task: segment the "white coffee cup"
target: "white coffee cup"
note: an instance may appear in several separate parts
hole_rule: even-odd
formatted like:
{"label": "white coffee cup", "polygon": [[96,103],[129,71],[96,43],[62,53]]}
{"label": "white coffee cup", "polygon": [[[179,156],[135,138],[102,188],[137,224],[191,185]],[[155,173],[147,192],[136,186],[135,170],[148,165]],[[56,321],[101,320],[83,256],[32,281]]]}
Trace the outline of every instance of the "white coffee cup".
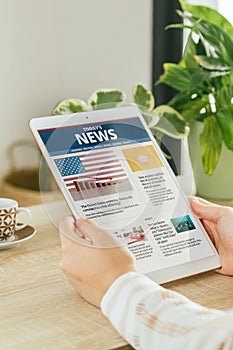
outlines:
{"label": "white coffee cup", "polygon": [[[20,230],[26,227],[29,223],[31,219],[31,214],[30,210],[26,208],[18,207],[18,202],[12,199],[8,198],[0,198],[0,244],[7,241],[11,241],[14,239],[14,235],[15,231]],[[25,212],[27,215],[26,221],[22,224],[18,224],[17,222],[18,218],[18,214],[21,212]]]}

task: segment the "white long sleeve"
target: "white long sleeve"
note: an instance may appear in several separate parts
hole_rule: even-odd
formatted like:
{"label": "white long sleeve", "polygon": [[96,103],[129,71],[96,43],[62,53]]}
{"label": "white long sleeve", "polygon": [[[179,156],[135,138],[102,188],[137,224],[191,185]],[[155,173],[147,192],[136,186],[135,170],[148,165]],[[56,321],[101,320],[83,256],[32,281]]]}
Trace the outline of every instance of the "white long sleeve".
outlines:
{"label": "white long sleeve", "polygon": [[233,313],[229,313],[206,308],[199,305],[191,301],[185,297],[175,292],[163,288],[142,274],[135,272],[130,272],[119,277],[111,286],[103,298],[101,304],[102,311],[121,335],[136,349],[143,349],[148,350],[159,349],[174,350],[179,349],[198,350],[202,349],[207,350],[233,350]]}

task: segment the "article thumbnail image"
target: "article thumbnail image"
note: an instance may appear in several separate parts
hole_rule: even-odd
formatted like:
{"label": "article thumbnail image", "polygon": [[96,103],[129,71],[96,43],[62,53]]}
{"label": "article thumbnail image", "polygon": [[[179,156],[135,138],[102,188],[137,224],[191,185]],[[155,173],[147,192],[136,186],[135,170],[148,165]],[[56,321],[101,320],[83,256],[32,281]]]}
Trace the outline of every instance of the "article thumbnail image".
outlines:
{"label": "article thumbnail image", "polygon": [[121,240],[123,242],[128,244],[138,243],[136,242],[147,240],[143,227],[140,225],[132,227],[130,229],[124,232],[116,233],[115,233],[117,238]]}
{"label": "article thumbnail image", "polygon": [[171,221],[177,233],[179,233],[192,230],[196,228],[193,223],[189,215],[187,215],[180,217],[176,218],[172,218]]}
{"label": "article thumbnail image", "polygon": [[107,150],[97,150],[89,152],[83,152],[77,155],[57,157],[54,161],[58,169],[67,188],[71,194],[74,201],[108,195],[122,192],[131,191],[133,188],[127,177],[127,175],[120,161],[113,151],[105,149]]}
{"label": "article thumbnail image", "polygon": [[82,200],[92,198],[101,197],[109,195],[117,194],[123,192],[131,191],[132,187],[129,181],[127,180],[117,180],[113,181],[104,182],[82,181],[74,181],[75,186],[77,190],[74,190],[70,191],[72,197],[74,201]]}
{"label": "article thumbnail image", "polygon": [[122,150],[122,152],[128,163],[132,171],[135,172],[151,169],[161,167],[163,166],[162,162],[160,158],[152,145],[148,146],[143,146]]}

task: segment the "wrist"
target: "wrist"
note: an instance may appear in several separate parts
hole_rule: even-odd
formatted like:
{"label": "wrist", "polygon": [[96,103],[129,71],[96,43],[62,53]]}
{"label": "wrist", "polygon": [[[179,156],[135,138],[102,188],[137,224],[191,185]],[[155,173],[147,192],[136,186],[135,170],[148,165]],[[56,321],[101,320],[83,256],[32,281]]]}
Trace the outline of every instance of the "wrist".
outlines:
{"label": "wrist", "polygon": [[116,281],[123,276],[127,274],[137,273],[137,270],[135,266],[133,265],[126,269],[124,268],[120,270],[117,271],[116,270],[114,274],[111,273],[108,278],[105,278],[105,282],[104,287],[102,291],[102,297],[104,296],[114,283]]}
{"label": "wrist", "polygon": [[141,276],[141,275],[136,269],[132,271],[128,271],[123,273],[114,279],[107,289],[102,297],[100,305],[102,311],[103,313],[104,306],[109,298],[111,298],[115,291],[117,287],[123,284],[124,284],[124,280],[127,280],[135,277],[139,275]]}

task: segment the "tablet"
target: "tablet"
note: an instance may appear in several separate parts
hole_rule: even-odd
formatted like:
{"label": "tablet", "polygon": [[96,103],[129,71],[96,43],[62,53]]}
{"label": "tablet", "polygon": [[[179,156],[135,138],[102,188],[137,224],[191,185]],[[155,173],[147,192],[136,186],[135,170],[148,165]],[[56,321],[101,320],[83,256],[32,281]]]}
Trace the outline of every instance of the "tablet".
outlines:
{"label": "tablet", "polygon": [[133,105],[121,107],[90,111],[69,115],[44,117],[31,119],[30,126],[32,132],[71,211],[75,218],[84,217],[88,218],[111,231],[120,243],[126,245],[135,257],[138,270],[158,283],[162,283],[220,267],[220,259],[212,243],[199,220],[191,211],[188,200],[179,185],[164,155],[161,151],[137,106]]}

